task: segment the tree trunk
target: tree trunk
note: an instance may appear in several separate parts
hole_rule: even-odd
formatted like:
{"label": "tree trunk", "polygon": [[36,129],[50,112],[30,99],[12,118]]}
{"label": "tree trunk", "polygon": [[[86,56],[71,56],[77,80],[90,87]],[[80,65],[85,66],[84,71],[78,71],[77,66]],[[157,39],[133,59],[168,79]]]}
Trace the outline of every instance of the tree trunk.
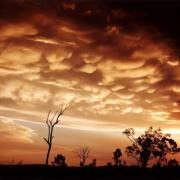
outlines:
{"label": "tree trunk", "polygon": [[49,157],[51,149],[51,143],[48,148],[46,159],[46,167],[48,165]]}

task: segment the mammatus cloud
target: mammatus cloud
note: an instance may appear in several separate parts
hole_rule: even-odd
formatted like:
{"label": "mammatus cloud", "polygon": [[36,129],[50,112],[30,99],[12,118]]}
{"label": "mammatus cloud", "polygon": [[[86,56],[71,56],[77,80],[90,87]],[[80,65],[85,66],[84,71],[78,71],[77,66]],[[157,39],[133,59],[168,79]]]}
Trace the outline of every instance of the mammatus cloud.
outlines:
{"label": "mammatus cloud", "polygon": [[[99,128],[102,131],[114,131],[133,126],[134,127],[145,128],[151,125],[166,128],[170,126],[172,128],[179,127],[180,107],[180,63],[177,48],[173,45],[171,37],[164,36],[164,32],[150,24],[139,19],[145,12],[139,15],[136,11],[132,11],[119,5],[114,7],[113,4],[100,3],[97,5],[90,3],[72,1],[68,3],[64,1],[60,3],[56,1],[48,4],[48,0],[42,3],[39,1],[17,0],[13,2],[9,1],[1,1],[1,12],[0,29],[1,33],[0,42],[0,98],[1,106],[10,110],[2,110],[2,116],[13,118],[10,112],[19,118],[36,121],[42,121],[42,114],[46,114],[49,109],[57,109],[67,103],[70,107],[66,115],[76,118],[76,123],[67,123],[66,127],[78,130],[97,131]],[[25,138],[32,139],[28,135],[29,129],[17,126],[13,123],[2,119],[0,131],[5,126],[20,128],[20,132],[17,136],[18,139]],[[32,115],[30,119],[26,112],[41,113],[39,116]],[[14,16],[7,16],[7,12],[2,9],[8,9],[9,14],[14,14]],[[77,121],[78,117],[82,120]],[[13,134],[8,135],[13,137]]]}

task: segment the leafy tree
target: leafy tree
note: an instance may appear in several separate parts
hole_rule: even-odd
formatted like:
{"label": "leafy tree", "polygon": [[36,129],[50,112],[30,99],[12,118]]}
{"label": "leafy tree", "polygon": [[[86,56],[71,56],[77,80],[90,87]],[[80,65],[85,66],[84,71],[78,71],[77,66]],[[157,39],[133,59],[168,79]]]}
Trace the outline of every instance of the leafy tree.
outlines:
{"label": "leafy tree", "polygon": [[66,167],[67,166],[65,162],[65,156],[64,156],[61,154],[57,154],[57,156],[55,157],[53,162],[51,163],[55,166]]}
{"label": "leafy tree", "polygon": [[120,149],[118,147],[113,153],[114,156],[113,157],[115,164],[115,166],[117,166],[121,165],[121,161],[122,153]]}
{"label": "leafy tree", "polygon": [[92,163],[89,164],[89,167],[96,167],[96,159],[94,159],[93,158]]}
{"label": "leafy tree", "polygon": [[112,167],[112,163],[110,162],[108,162],[107,165],[107,167]]}
{"label": "leafy tree", "polygon": [[175,167],[179,166],[179,164],[177,160],[175,159],[170,159],[168,162],[168,166],[171,167]]}
{"label": "leafy tree", "polygon": [[179,147],[178,149],[177,144],[170,136],[170,134],[163,134],[161,129],[153,129],[153,127],[151,127],[141,135],[139,137],[135,137],[135,132],[133,128],[126,129],[123,133],[131,141],[132,145],[127,147],[126,148],[126,153],[136,159],[138,165],[142,167],[146,167],[148,163],[149,160],[154,159],[158,162],[156,163],[160,165],[164,164],[168,164],[167,163],[166,155],[169,153],[175,153],[179,151]]}

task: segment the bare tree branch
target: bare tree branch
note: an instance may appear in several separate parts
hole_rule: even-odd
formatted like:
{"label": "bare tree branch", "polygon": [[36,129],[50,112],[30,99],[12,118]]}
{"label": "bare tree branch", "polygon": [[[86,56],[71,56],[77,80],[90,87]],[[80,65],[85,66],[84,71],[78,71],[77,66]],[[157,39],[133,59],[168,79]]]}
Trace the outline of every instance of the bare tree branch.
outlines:
{"label": "bare tree branch", "polygon": [[77,155],[80,159],[80,164],[83,168],[85,166],[86,162],[87,158],[88,159],[90,151],[88,147],[83,147],[85,148],[81,148],[77,154]]}
{"label": "bare tree branch", "polygon": [[51,149],[52,145],[52,141],[54,137],[53,135],[53,131],[56,124],[58,124],[60,120],[59,119],[62,114],[63,116],[63,114],[67,109],[67,105],[63,108],[61,108],[59,112],[57,111],[56,111],[51,119],[50,118],[51,111],[49,111],[47,117],[46,122],[48,129],[48,133],[47,138],[43,137],[43,138],[48,145],[48,149],[46,157],[46,163],[44,164],[48,165],[48,162]]}

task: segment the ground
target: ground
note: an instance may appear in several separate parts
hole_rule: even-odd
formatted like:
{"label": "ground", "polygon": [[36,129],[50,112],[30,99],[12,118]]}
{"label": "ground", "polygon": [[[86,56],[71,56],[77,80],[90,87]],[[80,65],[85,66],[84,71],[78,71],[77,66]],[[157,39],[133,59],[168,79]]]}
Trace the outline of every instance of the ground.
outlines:
{"label": "ground", "polygon": [[81,180],[81,179],[86,180],[101,180],[99,179],[106,180],[118,180],[116,179],[123,180],[137,180],[141,179],[146,180],[171,180],[169,179],[175,180],[179,180],[180,178],[180,167],[176,167],[170,168],[171,167],[157,168],[149,168],[145,169],[137,167],[99,167],[95,168],[89,167],[84,168],[74,167],[61,168],[59,167],[53,167],[51,166],[47,167],[40,165],[21,165],[17,166],[13,165],[14,166],[7,165],[9,166],[2,166],[4,165],[0,166],[0,179],[5,180],[32,180],[30,179],[37,180],[44,180],[42,179],[49,180],[59,180],[57,179],[64,180],[72,180],[76,179]]}

